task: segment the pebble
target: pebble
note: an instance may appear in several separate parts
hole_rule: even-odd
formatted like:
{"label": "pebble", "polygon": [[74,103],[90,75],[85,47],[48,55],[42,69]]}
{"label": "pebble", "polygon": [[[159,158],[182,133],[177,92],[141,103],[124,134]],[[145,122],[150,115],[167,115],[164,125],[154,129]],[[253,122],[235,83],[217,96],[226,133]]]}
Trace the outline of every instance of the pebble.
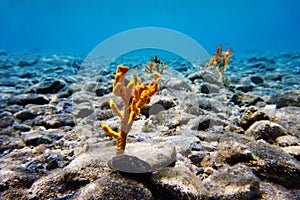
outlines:
{"label": "pebble", "polygon": [[[116,66],[119,62],[104,64],[105,61],[91,61],[76,57],[56,55],[50,56],[27,54],[13,54],[0,50],[0,198],[8,199],[163,199],[297,199],[300,195],[299,191],[300,169],[299,160],[300,116],[298,67],[300,62],[300,56],[296,53],[288,53],[264,55],[253,53],[242,55],[236,52],[221,80],[217,77],[214,71],[197,70],[176,58],[163,59],[170,66],[162,75],[160,90],[151,99],[150,104],[142,108],[141,115],[136,118],[128,135],[125,155],[116,158],[116,140],[106,135],[101,128],[101,124],[106,123],[117,132],[121,121],[110,108],[109,102],[112,98],[119,108],[123,108],[122,99],[111,94]],[[133,63],[134,69],[143,82],[151,80],[152,74],[146,74],[141,63],[149,60],[148,55],[139,55],[128,60],[122,57],[119,63]],[[133,77],[129,74],[125,79],[126,84]]]}

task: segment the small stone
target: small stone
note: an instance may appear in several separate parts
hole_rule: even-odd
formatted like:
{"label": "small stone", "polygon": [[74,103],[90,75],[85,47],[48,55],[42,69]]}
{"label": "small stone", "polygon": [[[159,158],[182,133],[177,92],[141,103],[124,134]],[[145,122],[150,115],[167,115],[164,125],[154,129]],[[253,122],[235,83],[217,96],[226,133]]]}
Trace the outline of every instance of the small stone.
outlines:
{"label": "small stone", "polygon": [[25,107],[27,108],[24,110],[22,110],[16,113],[15,114],[14,116],[19,119],[23,121],[30,119],[34,119],[36,116],[43,115],[47,115],[54,114],[58,111],[57,110],[53,105],[30,105]]}
{"label": "small stone", "polygon": [[[84,200],[91,199],[154,199],[152,192],[147,188],[144,184],[122,175],[119,173],[112,172],[88,184],[84,187],[80,188],[76,195],[74,199],[80,199]],[[149,175],[143,174],[140,178],[147,180]]]}
{"label": "small stone", "polygon": [[269,120],[270,118],[264,112],[258,111],[257,107],[251,106],[250,107],[246,109],[244,113],[242,114],[240,123],[242,128],[245,130],[247,130],[251,125],[257,121],[264,120]]}
{"label": "small stone", "polygon": [[164,168],[160,170],[153,174],[153,179],[152,181],[154,186],[159,189],[160,196],[163,199],[208,199],[208,191],[204,187],[202,183],[195,174],[191,172],[189,168],[184,165],[185,164],[178,161],[174,167],[170,167]]}
{"label": "small stone", "polygon": [[198,138],[194,136],[183,135],[179,135],[177,136],[171,136],[164,138],[168,141],[172,142],[176,147],[176,152],[179,153],[184,154],[182,155],[189,153],[191,150],[192,149],[191,146],[193,143],[201,141]]}
{"label": "small stone", "polygon": [[300,147],[300,141],[297,137],[289,135],[283,135],[285,136],[281,136],[277,138],[276,139],[276,143],[282,147],[292,146],[296,146],[299,145]]}
{"label": "small stone", "polygon": [[300,189],[300,165],[298,161],[292,156],[275,146],[265,142],[262,140],[257,141],[248,143],[247,146],[250,148],[253,155],[258,161],[250,161],[254,174],[261,179],[266,179],[277,184],[279,184],[289,189]]}
{"label": "small stone", "polygon": [[252,106],[256,105],[265,101],[260,97],[255,95],[242,93],[240,92],[235,93],[231,98],[231,100],[235,105],[244,106],[242,105]]}
{"label": "small stone", "polygon": [[25,134],[23,137],[24,139],[24,143],[28,146],[37,146],[41,144],[51,144],[53,142],[47,135],[41,134],[38,132],[30,132],[29,134]]}
{"label": "small stone", "polygon": [[201,85],[200,88],[201,93],[208,94],[214,93],[218,93],[219,91],[219,87],[215,85],[207,83],[205,83]]}
{"label": "small stone", "polygon": [[279,125],[275,123],[271,122],[267,120],[262,120],[256,122],[249,127],[246,132],[246,135],[248,135],[255,138],[256,140],[263,139],[268,142],[272,144],[275,143],[276,138],[280,136],[286,135],[285,131],[282,126]]}
{"label": "small stone", "polygon": [[239,165],[232,167],[227,167],[217,171],[207,178],[202,181],[205,187],[210,193],[210,199],[241,199],[245,200],[250,199],[255,199],[259,198],[260,194],[259,187],[259,180],[252,172],[250,168],[243,165]]}
{"label": "small stone", "polygon": [[280,92],[271,96],[268,102],[268,103],[275,104],[276,104],[277,108],[280,108],[290,106],[296,106],[300,107],[300,90],[293,90],[295,91],[290,91]]}
{"label": "small stone", "polygon": [[45,96],[44,95],[32,94],[19,94],[21,95],[14,96],[10,99],[8,100],[8,104],[12,105],[13,104],[21,105],[24,106],[28,104],[35,104],[40,105],[47,104],[49,103],[49,99]]}
{"label": "small stone", "polygon": [[202,80],[207,83],[216,85],[220,85],[222,84],[215,75],[210,72],[209,72],[203,71],[205,72],[197,72],[193,74],[189,75],[189,77],[188,78],[193,82],[198,79]]}
{"label": "small stone", "polygon": [[74,127],[75,125],[75,121],[72,115],[66,114],[52,114],[54,115],[39,116],[34,119],[33,125],[38,126],[43,126],[47,129],[54,128],[58,128],[64,126],[69,126]]}
{"label": "small stone", "polygon": [[282,107],[276,111],[275,116],[279,124],[284,127],[286,131],[292,135],[296,136],[296,137],[300,138],[300,108],[298,107]]}
{"label": "small stone", "polygon": [[253,83],[258,84],[260,84],[264,82],[264,81],[263,77],[259,76],[251,76],[250,79]]}
{"label": "small stone", "polygon": [[73,111],[73,115],[77,118],[84,118],[90,115],[94,112],[94,109],[90,102],[85,102],[80,104],[79,104],[75,106],[74,105]]}
{"label": "small stone", "polygon": [[293,156],[299,161],[300,161],[300,146],[291,146],[287,147],[282,147],[281,149],[287,153]]}
{"label": "small stone", "polygon": [[200,166],[200,164],[203,159],[207,154],[208,156],[208,152],[200,151],[201,152],[197,151],[198,152],[193,151],[191,155],[188,156],[188,157],[194,165],[199,166]]}
{"label": "small stone", "polygon": [[46,78],[43,82],[31,89],[34,91],[38,94],[52,94],[56,93],[62,89],[66,86],[66,83],[64,81],[55,79],[53,78]]}
{"label": "small stone", "polygon": [[188,125],[187,123],[187,128],[191,130],[205,131],[206,130],[215,126],[222,126],[226,123],[225,122],[221,120],[216,117],[210,116],[200,116],[196,118],[189,121]]}
{"label": "small stone", "polygon": [[112,111],[113,110],[104,110],[100,109],[102,110],[96,110],[96,116],[98,120],[103,121],[101,120],[106,120],[111,118],[115,116],[114,115]]}
{"label": "small stone", "polygon": [[25,144],[28,146],[37,146],[41,144],[51,144],[56,140],[62,139],[63,135],[61,132],[54,130],[49,131],[45,130],[47,131],[35,131],[23,133],[22,136],[23,139]]}
{"label": "small stone", "polygon": [[189,83],[185,82],[185,80],[178,79],[174,78],[170,78],[166,85],[164,86],[167,88],[173,89],[176,90],[191,91],[192,91],[192,89]]}
{"label": "small stone", "polygon": [[254,88],[254,86],[250,85],[240,85],[235,88],[235,89],[241,91],[245,93],[252,91]]}
{"label": "small stone", "polygon": [[14,124],[13,128],[15,128],[13,129],[19,131],[23,132],[27,132],[31,130],[31,127],[27,125],[23,124]]}
{"label": "small stone", "polygon": [[8,112],[2,112],[0,115],[0,128],[5,128],[12,125],[14,122],[15,121],[13,116]]}

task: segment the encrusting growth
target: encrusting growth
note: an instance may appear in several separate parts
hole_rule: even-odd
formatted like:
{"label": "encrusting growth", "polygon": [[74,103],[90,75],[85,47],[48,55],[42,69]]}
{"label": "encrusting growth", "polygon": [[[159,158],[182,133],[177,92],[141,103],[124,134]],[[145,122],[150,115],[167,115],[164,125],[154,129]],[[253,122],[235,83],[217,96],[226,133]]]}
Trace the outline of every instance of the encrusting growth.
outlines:
{"label": "encrusting growth", "polygon": [[222,45],[219,45],[216,51],[216,52],[205,65],[205,68],[207,71],[213,68],[215,69],[217,74],[219,78],[220,79],[221,79],[224,72],[225,71],[229,61],[230,61],[232,54],[232,52],[230,48],[228,46],[226,51],[222,52]]}
{"label": "encrusting growth", "polygon": [[160,74],[156,72],[153,73],[153,78],[151,82],[147,85],[141,83],[141,79],[134,75],[133,79],[129,82],[127,86],[124,85],[125,74],[130,70],[127,66],[123,66],[119,65],[117,68],[116,73],[114,80],[113,87],[113,94],[122,98],[123,104],[123,111],[120,111],[112,99],[110,102],[110,106],[113,112],[120,117],[121,123],[119,132],[114,131],[105,124],[102,124],[102,128],[107,135],[117,138],[117,149],[116,154],[120,155],[124,154],[126,143],[127,134],[130,130],[135,119],[136,115],[140,115],[140,110],[143,105],[150,103],[151,96],[155,94],[159,89],[158,84],[160,80]]}

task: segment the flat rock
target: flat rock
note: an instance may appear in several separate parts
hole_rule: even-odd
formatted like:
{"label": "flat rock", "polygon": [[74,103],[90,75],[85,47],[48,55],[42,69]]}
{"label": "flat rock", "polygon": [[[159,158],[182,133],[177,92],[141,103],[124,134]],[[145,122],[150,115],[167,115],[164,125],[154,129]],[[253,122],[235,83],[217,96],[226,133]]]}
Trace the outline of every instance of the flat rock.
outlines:
{"label": "flat rock", "polygon": [[89,147],[87,152],[95,159],[98,159],[103,162],[108,162],[109,166],[120,171],[132,173],[144,173],[154,171],[158,169],[169,165],[176,161],[176,155],[175,146],[170,142],[161,140],[153,141],[149,141],[132,143],[128,143],[126,146],[125,155],[121,156],[115,156],[115,147],[111,145],[107,145],[100,143],[97,145],[92,145]]}

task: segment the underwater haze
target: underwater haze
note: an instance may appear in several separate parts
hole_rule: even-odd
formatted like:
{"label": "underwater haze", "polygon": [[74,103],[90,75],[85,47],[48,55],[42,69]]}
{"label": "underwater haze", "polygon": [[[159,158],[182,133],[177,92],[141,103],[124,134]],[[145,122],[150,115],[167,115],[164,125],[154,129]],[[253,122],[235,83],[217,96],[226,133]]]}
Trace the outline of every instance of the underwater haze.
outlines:
{"label": "underwater haze", "polygon": [[300,28],[299,24],[300,20],[299,10],[300,6],[300,1],[294,0],[282,0],[262,1],[256,0],[248,1],[232,0],[224,1],[220,0],[210,1],[189,0],[185,1],[179,0],[150,1],[140,0],[121,1],[123,0],[103,1],[92,0],[88,1],[80,0],[73,1],[69,0],[0,0],[0,49],[16,52],[30,52],[74,54],[86,55],[99,43],[115,34],[131,29],[142,27],[159,27],[173,29],[191,37],[203,46],[209,53],[213,52],[218,44],[229,44],[237,52],[252,50],[261,51],[292,51],[300,49]]}

